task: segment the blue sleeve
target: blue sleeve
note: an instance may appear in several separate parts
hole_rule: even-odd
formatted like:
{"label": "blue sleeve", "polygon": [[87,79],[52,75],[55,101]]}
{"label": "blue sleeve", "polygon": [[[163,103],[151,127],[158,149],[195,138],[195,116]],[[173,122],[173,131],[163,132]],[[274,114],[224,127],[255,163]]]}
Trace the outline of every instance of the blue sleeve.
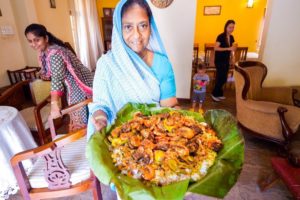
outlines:
{"label": "blue sleeve", "polygon": [[162,74],[164,75],[162,78],[160,84],[161,95],[160,99],[162,100],[174,97],[176,97],[176,89],[174,73],[172,67],[171,63],[167,60],[164,64],[165,73]]}
{"label": "blue sleeve", "polygon": [[92,116],[96,111],[100,110],[104,112],[107,116],[108,122],[108,124],[111,124],[113,119],[113,114],[110,108],[111,106],[112,108],[112,103],[109,98],[110,98],[109,81],[102,77],[106,77],[105,73],[108,73],[106,69],[108,68],[103,67],[103,64],[101,58],[97,63],[97,69],[96,67],[95,77],[93,83],[93,102],[88,105],[89,113],[88,123],[87,130],[87,139],[88,139],[95,133],[95,129],[93,124],[91,120]]}

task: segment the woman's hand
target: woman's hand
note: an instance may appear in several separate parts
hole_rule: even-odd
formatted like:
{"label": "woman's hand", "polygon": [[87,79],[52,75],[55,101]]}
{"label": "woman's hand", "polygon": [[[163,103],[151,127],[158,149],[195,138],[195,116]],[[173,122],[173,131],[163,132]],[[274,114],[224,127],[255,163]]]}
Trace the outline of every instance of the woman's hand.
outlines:
{"label": "woman's hand", "polygon": [[50,114],[53,119],[57,118],[61,116],[61,113],[60,108],[58,104],[58,101],[52,101],[51,104],[51,110]]}
{"label": "woman's hand", "polygon": [[180,109],[180,106],[179,105],[176,97],[173,97],[163,100],[160,101],[160,106],[165,107],[169,107],[177,109]]}
{"label": "woman's hand", "polygon": [[104,113],[101,111],[98,112],[98,111],[94,113],[92,118],[92,122],[95,127],[96,131],[100,131],[107,126],[107,118],[105,114],[106,113]]}

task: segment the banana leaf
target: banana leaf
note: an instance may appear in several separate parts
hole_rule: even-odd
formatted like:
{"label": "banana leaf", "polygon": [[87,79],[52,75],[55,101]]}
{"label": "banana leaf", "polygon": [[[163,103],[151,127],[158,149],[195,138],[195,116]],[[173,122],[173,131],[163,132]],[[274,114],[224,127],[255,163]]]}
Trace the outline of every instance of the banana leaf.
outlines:
{"label": "banana leaf", "polygon": [[182,110],[178,110],[183,114],[189,116],[193,116],[197,121],[201,122],[205,121],[216,131],[224,146],[217,156],[214,165],[208,171],[205,177],[195,183],[189,180],[182,181],[164,186],[158,186],[151,184],[146,184],[141,181],[121,174],[119,170],[114,165],[108,148],[109,144],[107,136],[115,127],[124,123],[133,118],[133,114],[138,111],[142,112],[145,115],[150,115],[167,112],[171,112],[172,108],[158,108],[154,105],[150,104],[141,104],[127,103],[118,113],[114,124],[101,131],[101,133],[95,133],[89,140],[86,151],[86,155],[91,168],[94,173],[101,182],[107,185],[111,183],[115,184],[119,195],[124,200],[136,199],[151,200],[153,199],[162,200],[168,199],[173,200],[182,200],[186,192],[191,192],[221,198],[225,197],[228,192],[236,182],[241,171],[244,160],[244,140],[242,136],[239,132],[235,118],[228,112],[224,110],[209,110],[203,116],[198,113]]}

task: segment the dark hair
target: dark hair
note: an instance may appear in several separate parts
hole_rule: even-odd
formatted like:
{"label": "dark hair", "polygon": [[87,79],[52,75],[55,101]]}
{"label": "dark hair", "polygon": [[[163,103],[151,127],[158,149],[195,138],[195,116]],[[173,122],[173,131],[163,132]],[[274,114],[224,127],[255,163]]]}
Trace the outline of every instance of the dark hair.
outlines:
{"label": "dark hair", "polygon": [[29,24],[31,25],[27,26],[24,32],[25,36],[29,33],[31,33],[38,37],[42,37],[46,38],[46,36],[48,36],[48,40],[49,44],[56,44],[63,47],[67,48],[63,41],[54,36],[53,34],[47,31],[46,27],[40,24]]}
{"label": "dark hair", "polygon": [[226,31],[227,27],[231,24],[235,24],[235,21],[233,20],[228,20],[225,25],[224,28],[224,33],[226,33]]}
{"label": "dark hair", "polygon": [[149,19],[149,23],[151,22],[152,14],[152,12],[148,4],[145,0],[127,0],[124,4],[121,10],[121,18],[122,18],[125,12],[134,5],[136,4],[138,5],[145,10]]}
{"label": "dark hair", "polygon": [[202,70],[206,69],[206,67],[204,63],[200,62],[197,64],[197,70]]}

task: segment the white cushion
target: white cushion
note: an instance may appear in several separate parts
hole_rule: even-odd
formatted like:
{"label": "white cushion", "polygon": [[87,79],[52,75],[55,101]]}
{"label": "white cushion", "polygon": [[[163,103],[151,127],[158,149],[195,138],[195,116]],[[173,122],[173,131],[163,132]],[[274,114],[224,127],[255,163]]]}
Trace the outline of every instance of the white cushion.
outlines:
{"label": "white cushion", "polygon": [[[61,150],[61,156],[64,164],[69,170],[71,176],[70,180],[72,185],[87,180],[90,176],[90,168],[87,160],[85,156],[86,140],[86,136],[74,142],[70,143],[64,146]],[[48,184],[45,179],[44,174],[44,170],[46,167],[46,163],[44,157],[39,157],[35,163],[32,169],[28,175],[30,184],[32,188],[39,188],[48,187]]]}
{"label": "white cushion", "polygon": [[[34,114],[34,108],[36,107],[30,107],[25,109],[24,109],[20,111],[21,114],[24,119],[30,130],[34,131],[38,131],[37,128],[36,122]],[[47,105],[41,109],[41,116],[43,124],[45,130],[49,128],[48,122],[48,118],[50,114],[51,107],[49,103],[48,105]]]}

